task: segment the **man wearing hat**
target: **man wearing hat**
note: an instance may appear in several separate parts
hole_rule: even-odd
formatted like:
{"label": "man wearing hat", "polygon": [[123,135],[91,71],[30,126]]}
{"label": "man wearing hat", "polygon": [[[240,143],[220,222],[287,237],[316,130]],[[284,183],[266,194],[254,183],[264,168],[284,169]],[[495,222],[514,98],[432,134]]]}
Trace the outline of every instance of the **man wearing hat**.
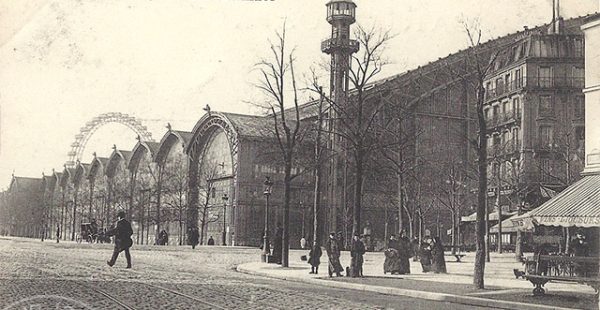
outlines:
{"label": "man wearing hat", "polygon": [[357,233],[355,233],[352,240],[351,247],[351,277],[362,277],[363,255],[366,253],[364,243],[360,239],[360,235]]}
{"label": "man wearing hat", "polygon": [[106,263],[112,267],[115,263],[117,259],[120,252],[125,251],[125,255],[127,262],[127,269],[132,267],[131,261],[131,257],[129,249],[133,243],[131,236],[133,232],[130,222],[125,219],[125,211],[119,211],[117,215],[118,219],[117,223],[116,228],[110,230],[106,232],[106,236],[115,236],[115,244],[113,254],[111,259]]}
{"label": "man wearing hat", "polygon": [[334,272],[338,277],[342,275],[339,273],[344,270],[339,260],[340,256],[340,250],[339,245],[334,232],[329,234],[329,238],[325,246],[329,261],[328,272],[330,278]]}

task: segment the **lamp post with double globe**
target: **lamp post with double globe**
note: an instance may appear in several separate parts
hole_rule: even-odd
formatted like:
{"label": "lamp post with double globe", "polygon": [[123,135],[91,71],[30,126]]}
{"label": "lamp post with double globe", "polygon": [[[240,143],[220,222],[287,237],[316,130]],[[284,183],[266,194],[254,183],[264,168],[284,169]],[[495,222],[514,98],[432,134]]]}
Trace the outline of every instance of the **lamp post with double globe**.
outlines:
{"label": "lamp post with double globe", "polygon": [[264,184],[265,188],[263,193],[266,198],[265,213],[265,223],[263,241],[263,254],[261,258],[262,262],[268,262],[268,256],[270,255],[269,236],[268,218],[269,202],[269,198],[272,192],[271,193],[273,183],[267,175]]}
{"label": "lamp post with double globe", "polygon": [[222,197],[223,203],[223,222],[222,241],[222,245],[225,246],[226,244],[226,212],[227,202],[229,198],[227,194],[228,193],[224,193]]}

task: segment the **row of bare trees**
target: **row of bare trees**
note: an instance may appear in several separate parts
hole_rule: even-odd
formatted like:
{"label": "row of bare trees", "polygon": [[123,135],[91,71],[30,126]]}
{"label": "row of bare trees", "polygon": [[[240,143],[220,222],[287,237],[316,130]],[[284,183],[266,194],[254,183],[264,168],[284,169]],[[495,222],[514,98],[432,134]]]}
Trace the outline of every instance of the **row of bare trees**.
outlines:
{"label": "row of bare trees", "polygon": [[[349,80],[352,89],[351,94],[343,106],[323,91],[323,87],[314,71],[305,89],[319,95],[317,125],[306,126],[316,132],[311,136],[314,141],[314,166],[315,184],[314,215],[318,215],[321,207],[320,196],[323,163],[334,155],[323,140],[324,134],[335,139],[341,139],[348,166],[347,178],[351,181],[352,196],[347,205],[351,205],[352,232],[361,233],[363,200],[367,192],[375,190],[372,186],[363,186],[370,173],[380,173],[385,169],[387,173],[384,183],[391,174],[396,180],[396,198],[399,230],[403,229],[403,216],[407,216],[412,236],[414,217],[422,217],[425,206],[432,206],[435,199],[452,214],[452,230],[456,230],[467,190],[468,180],[460,162],[450,162],[444,167],[447,178],[440,185],[434,198],[430,194],[424,195],[421,187],[430,186],[418,173],[418,166],[428,164],[409,151],[415,147],[410,144],[420,132],[403,125],[410,120],[414,103],[419,99],[408,95],[395,93],[393,89],[379,89],[372,83],[387,63],[384,54],[386,44],[393,36],[389,32],[358,27],[354,34],[360,45],[360,54],[352,55],[349,67]],[[303,121],[300,116],[299,93],[294,67],[294,51],[286,46],[285,24],[283,31],[277,34],[277,43],[271,44],[272,60],[263,60],[258,64],[262,79],[257,86],[267,94],[267,104],[262,106],[270,113],[274,123],[272,134],[279,147],[281,163],[284,167],[284,183],[282,259],[282,266],[288,266],[290,189],[291,183],[295,176],[291,174],[292,168],[297,162],[298,150],[305,136],[302,129]],[[484,80],[495,58],[480,52],[481,31],[466,24],[465,28],[471,47],[465,54],[463,71],[450,72],[454,79],[466,85],[471,93],[475,93],[476,131],[466,133],[476,155],[476,173],[473,179],[477,184],[477,220],[476,261],[473,281],[476,287],[482,288],[485,263],[484,243],[485,227],[484,219],[487,188],[487,156],[486,121],[484,117]],[[331,132],[322,124],[331,122],[330,115],[337,115],[338,130]],[[318,217],[314,216],[314,240],[318,240]],[[453,243],[457,242],[457,233],[453,232]],[[288,109],[288,100],[294,108]],[[377,188],[377,182],[371,182]]]}

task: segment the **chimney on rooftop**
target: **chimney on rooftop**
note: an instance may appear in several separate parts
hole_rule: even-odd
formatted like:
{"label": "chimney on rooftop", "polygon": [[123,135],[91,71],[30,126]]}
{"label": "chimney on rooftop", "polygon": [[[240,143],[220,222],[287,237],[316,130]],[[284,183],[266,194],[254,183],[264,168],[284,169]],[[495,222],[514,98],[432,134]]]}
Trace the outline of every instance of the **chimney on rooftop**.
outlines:
{"label": "chimney on rooftop", "polygon": [[549,28],[548,29],[548,33],[551,34],[561,34],[564,26],[562,17],[560,15],[560,0],[553,0],[553,7],[552,22]]}

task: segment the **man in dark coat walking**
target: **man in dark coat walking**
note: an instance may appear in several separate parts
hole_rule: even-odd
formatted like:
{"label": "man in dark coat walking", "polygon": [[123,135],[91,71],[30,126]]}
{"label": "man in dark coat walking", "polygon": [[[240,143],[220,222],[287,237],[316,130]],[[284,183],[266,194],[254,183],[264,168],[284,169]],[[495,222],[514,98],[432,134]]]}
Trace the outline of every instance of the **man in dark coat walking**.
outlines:
{"label": "man in dark coat walking", "polygon": [[133,243],[131,236],[133,232],[130,222],[125,219],[125,211],[119,211],[117,216],[118,218],[116,228],[110,230],[106,232],[106,236],[115,236],[115,244],[113,254],[111,259],[106,263],[112,267],[115,263],[117,259],[120,252],[125,251],[125,255],[127,262],[127,269],[132,267],[130,251],[129,250]]}
{"label": "man in dark coat walking", "polygon": [[60,225],[58,224],[57,223],[56,236],[56,243],[59,243],[61,233],[60,229]]}
{"label": "man in dark coat walking", "polygon": [[355,232],[351,245],[351,277],[362,277],[363,256],[366,252],[364,244],[359,238],[359,234]]}
{"label": "man in dark coat walking", "polygon": [[195,249],[195,246],[199,244],[199,232],[197,227],[190,227],[188,234],[189,234],[189,238],[190,244],[192,247],[192,249]]}

